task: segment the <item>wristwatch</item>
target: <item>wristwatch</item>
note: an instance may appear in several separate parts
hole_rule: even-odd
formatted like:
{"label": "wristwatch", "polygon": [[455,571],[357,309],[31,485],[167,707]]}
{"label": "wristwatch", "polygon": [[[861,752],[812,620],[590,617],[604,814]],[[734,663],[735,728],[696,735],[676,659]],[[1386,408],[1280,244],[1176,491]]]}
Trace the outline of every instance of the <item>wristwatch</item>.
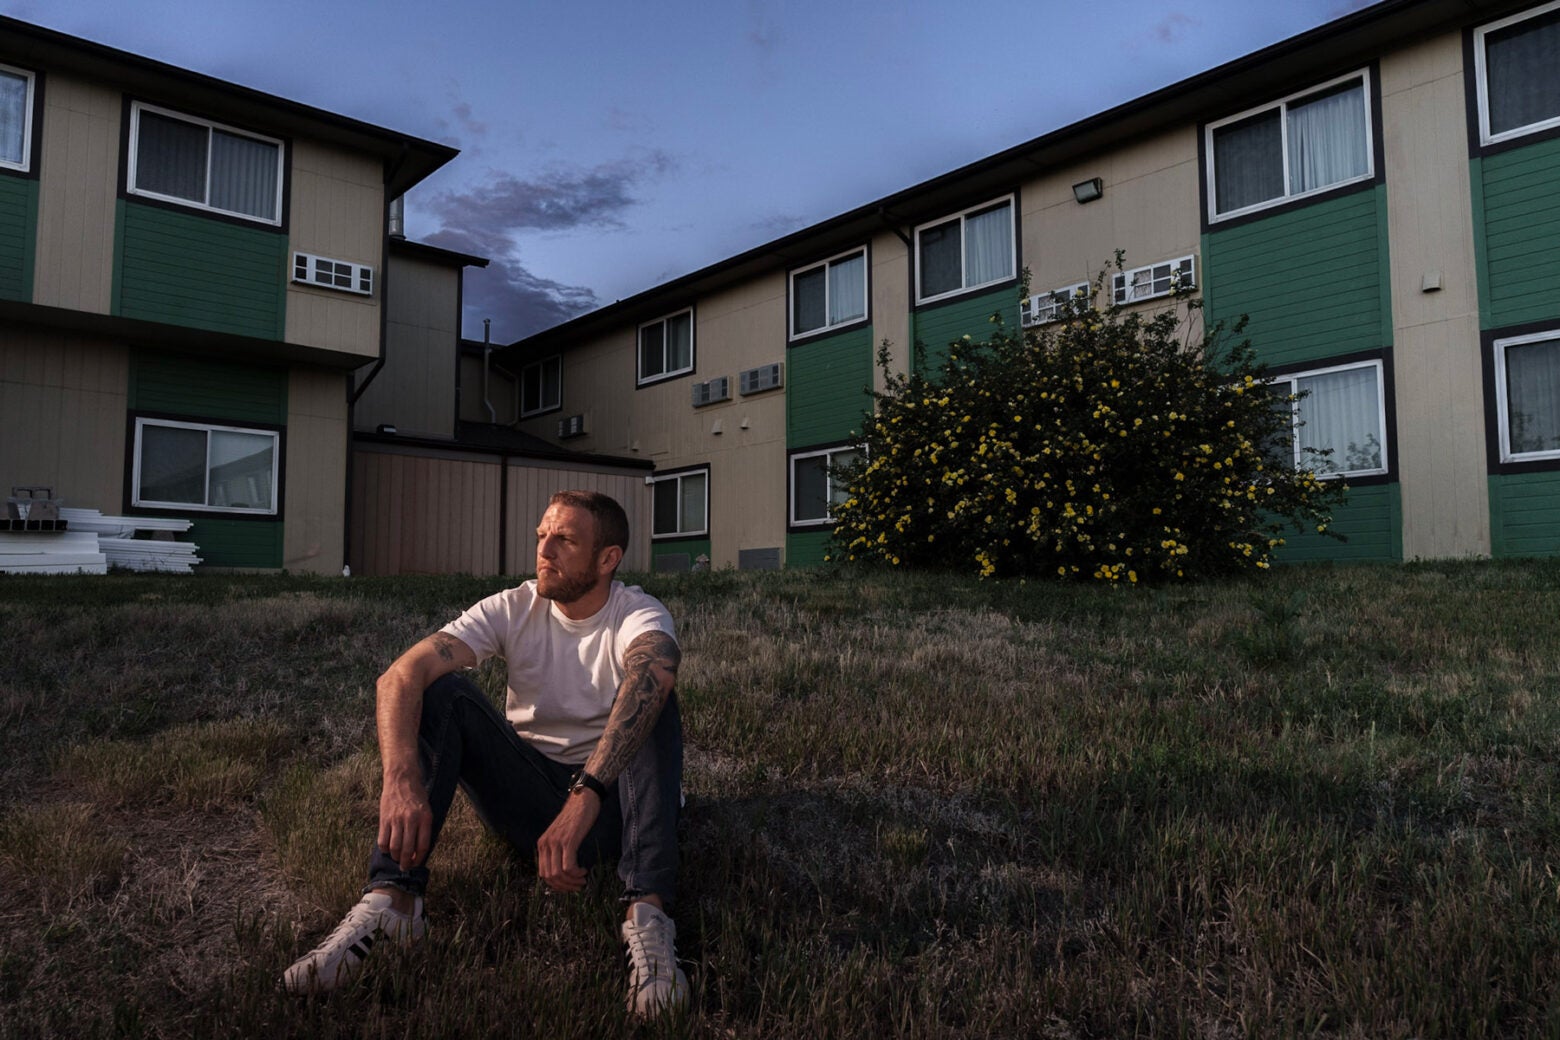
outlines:
{"label": "wristwatch", "polygon": [[585,790],[589,790],[595,793],[602,802],[606,801],[608,794],[606,786],[598,779],[583,769],[582,768],[574,779],[568,791],[571,796]]}

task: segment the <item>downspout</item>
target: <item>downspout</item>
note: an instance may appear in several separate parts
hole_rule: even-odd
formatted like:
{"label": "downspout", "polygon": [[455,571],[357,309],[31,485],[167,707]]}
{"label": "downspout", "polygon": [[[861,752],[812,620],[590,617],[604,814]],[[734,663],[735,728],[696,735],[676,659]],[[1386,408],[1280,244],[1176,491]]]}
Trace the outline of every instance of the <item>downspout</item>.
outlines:
{"label": "downspout", "polygon": [[508,455],[500,454],[500,492],[498,542],[499,547],[498,566],[499,576],[508,574],[507,555],[508,485],[509,484]]}
{"label": "downspout", "polygon": [[496,412],[490,400],[489,391],[489,374],[491,350],[490,333],[491,318],[483,318],[484,338],[482,380],[482,404],[488,416],[489,425],[496,425]]}

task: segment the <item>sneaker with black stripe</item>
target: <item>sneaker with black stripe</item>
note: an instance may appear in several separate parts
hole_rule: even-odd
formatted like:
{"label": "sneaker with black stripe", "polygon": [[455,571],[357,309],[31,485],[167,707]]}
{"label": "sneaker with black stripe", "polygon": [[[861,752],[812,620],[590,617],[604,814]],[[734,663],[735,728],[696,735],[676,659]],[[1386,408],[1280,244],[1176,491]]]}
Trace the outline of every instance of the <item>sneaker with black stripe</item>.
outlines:
{"label": "sneaker with black stripe", "polygon": [[424,936],[426,929],[422,897],[416,897],[412,914],[404,914],[393,909],[390,894],[380,891],[372,891],[364,896],[329,935],[316,947],[289,967],[283,977],[283,988],[292,993],[311,993],[326,992],[346,983],[354,977],[377,942],[392,942],[407,946]]}

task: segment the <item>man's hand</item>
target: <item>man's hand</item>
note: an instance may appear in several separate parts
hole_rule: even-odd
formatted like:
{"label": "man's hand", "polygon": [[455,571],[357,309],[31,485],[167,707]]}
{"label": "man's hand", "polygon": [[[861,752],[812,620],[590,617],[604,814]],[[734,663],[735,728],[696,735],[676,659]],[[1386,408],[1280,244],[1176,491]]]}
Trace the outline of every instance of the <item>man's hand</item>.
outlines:
{"label": "man's hand", "polygon": [[394,859],[404,872],[422,864],[429,851],[432,840],[433,815],[421,777],[398,776],[386,779],[381,794],[378,845]]}
{"label": "man's hand", "polygon": [[538,873],[542,881],[555,892],[576,893],[584,888],[587,872],[577,861],[578,850],[600,814],[601,803],[596,794],[588,789],[569,794],[561,811],[537,842]]}

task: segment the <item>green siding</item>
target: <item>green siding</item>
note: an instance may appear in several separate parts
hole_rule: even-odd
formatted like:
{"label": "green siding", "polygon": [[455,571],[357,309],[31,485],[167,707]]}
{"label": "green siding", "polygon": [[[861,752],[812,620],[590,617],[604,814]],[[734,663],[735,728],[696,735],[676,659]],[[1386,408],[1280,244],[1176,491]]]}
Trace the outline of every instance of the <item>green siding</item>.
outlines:
{"label": "green siding", "polygon": [[114,282],[115,312],[123,316],[280,341],[285,332],[285,285],[288,245],[286,236],[275,230],[246,227],[236,223],[119,200],[117,258]]}
{"label": "green siding", "polygon": [[1482,327],[1494,328],[1560,317],[1560,178],[1560,138],[1472,160],[1471,180],[1475,197],[1475,234],[1478,256]]}
{"label": "green siding", "polygon": [[1403,556],[1402,541],[1402,518],[1400,485],[1391,483],[1350,488],[1344,503],[1334,510],[1332,530],[1346,537],[1344,542],[1318,534],[1314,530],[1285,532],[1286,544],[1276,552],[1275,559],[1283,564],[1324,561],[1373,562],[1400,562]]}
{"label": "green siding", "polygon": [[789,348],[786,376],[787,445],[795,448],[846,440],[861,429],[862,416],[872,410],[873,402],[868,393],[873,381],[872,329],[862,328],[815,340]]}
{"label": "green siding", "polygon": [[0,176],[0,299],[32,302],[38,197],[38,181],[29,178]]}
{"label": "green siding", "polygon": [[1205,307],[1211,321],[1250,317],[1247,333],[1263,362],[1274,366],[1329,358],[1385,347],[1392,342],[1384,188],[1378,187],[1206,234],[1203,246]]}
{"label": "green siding", "polygon": [[946,358],[950,344],[966,335],[976,342],[988,340],[993,332],[992,315],[1001,312],[1009,329],[1018,329],[1020,317],[1020,302],[1016,288],[1008,287],[915,312],[912,317],[912,340],[916,347],[915,357],[920,361],[919,371],[933,374]]}
{"label": "green siding", "polygon": [[679,555],[687,555],[690,568],[700,554],[711,558],[711,541],[707,538],[702,539],[690,539],[661,543],[652,543],[651,553],[652,557],[652,570],[656,570],[655,561],[664,556]]}
{"label": "green siding", "polygon": [[[128,401],[131,411],[168,414],[198,421],[286,425],[288,406],[288,375],[286,369],[218,362],[199,358],[139,352],[132,356]],[[195,518],[190,535],[206,567],[275,568],[282,567],[284,525],[280,518]]]}
{"label": "green siding", "polygon": [[221,420],[284,425],[287,420],[288,398],[288,374],[286,369],[220,362],[200,358],[140,352],[133,357],[129,393],[129,407],[135,411],[160,413],[202,420]]}
{"label": "green siding", "polygon": [[832,531],[827,530],[791,533],[787,534],[785,562],[786,567],[807,567],[818,566],[825,562],[824,557],[828,552],[831,542]]}
{"label": "green siding", "polygon": [[1493,475],[1489,478],[1492,553],[1494,557],[1545,556],[1560,555],[1560,470],[1525,474]]}

